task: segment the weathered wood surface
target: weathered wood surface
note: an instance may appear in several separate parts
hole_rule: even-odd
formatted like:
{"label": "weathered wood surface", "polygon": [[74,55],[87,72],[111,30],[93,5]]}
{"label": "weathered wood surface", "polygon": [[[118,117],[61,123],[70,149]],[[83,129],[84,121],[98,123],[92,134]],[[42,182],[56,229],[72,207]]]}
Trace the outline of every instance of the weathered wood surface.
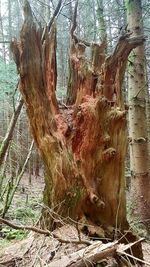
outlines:
{"label": "weathered wood surface", "polygon": [[102,244],[102,242],[98,241],[96,241],[91,245],[70,255],[61,256],[63,257],[60,260],[54,261],[47,266],[52,267],[76,267],[80,267],[93,266],[93,263],[95,263],[99,261],[108,257],[112,257],[114,256],[116,252],[116,248],[117,242],[114,242],[106,244]]}

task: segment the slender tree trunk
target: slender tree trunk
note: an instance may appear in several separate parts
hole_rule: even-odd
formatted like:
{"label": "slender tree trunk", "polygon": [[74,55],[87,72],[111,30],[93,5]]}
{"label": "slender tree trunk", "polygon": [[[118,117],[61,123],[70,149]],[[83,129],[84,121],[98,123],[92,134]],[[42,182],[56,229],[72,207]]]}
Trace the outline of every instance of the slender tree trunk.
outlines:
{"label": "slender tree trunk", "polygon": [[12,138],[14,129],[19,115],[22,107],[23,105],[23,99],[21,99],[12,117],[10,122],[9,127],[2,143],[2,144],[0,148],[0,166],[2,165],[4,158],[10,143]]}
{"label": "slender tree trunk", "polygon": [[13,176],[11,180],[10,178],[10,183],[8,185],[8,189],[6,195],[5,203],[3,208],[2,215],[0,215],[4,218],[6,213],[10,207],[11,204],[15,193],[22,177],[24,173],[26,168],[31,155],[34,143],[34,141],[32,141],[30,148],[24,163],[20,172],[16,178],[16,180],[15,185],[13,182],[14,178]]}
{"label": "slender tree trunk", "polygon": [[22,25],[22,17],[20,13],[20,5],[19,0],[16,1],[17,17],[17,29],[16,34],[18,37],[18,29],[20,29],[20,25]]}
{"label": "slender tree trunk", "polygon": [[60,80],[62,89],[63,87],[64,89],[65,81],[65,69],[64,58],[64,54],[63,49],[64,51],[63,43],[61,43],[60,49],[60,53],[61,67],[61,73],[60,76],[61,74]]}
{"label": "slender tree trunk", "polygon": [[[92,3],[92,8],[93,22],[93,41],[96,42],[98,38],[97,29],[97,23],[96,8],[96,4],[95,0],[93,0]],[[89,5],[91,6],[91,1],[89,1]]]}
{"label": "slender tree trunk", "polygon": [[105,44],[106,46],[107,42],[107,35],[106,26],[104,18],[103,4],[103,0],[97,0],[97,4],[98,8],[97,9],[97,13],[99,28],[99,36],[101,41],[106,43]]}
{"label": "slender tree trunk", "polygon": [[[9,40],[13,39],[12,38],[12,1],[10,0],[8,0],[8,28]],[[11,59],[11,55],[9,50],[9,59]]]}
{"label": "slender tree trunk", "polygon": [[[112,31],[113,33],[112,29],[112,25],[111,18],[112,17],[108,16],[108,30],[109,34],[108,32],[109,39],[107,40],[109,44],[108,46],[107,44],[108,50],[108,51],[112,52],[113,50],[113,38],[112,40],[113,36]],[[108,4],[108,10],[110,10],[109,3]]]}
{"label": "slender tree trunk", "polygon": [[[149,79],[147,66],[147,62],[146,53],[145,55],[145,71],[146,71],[145,75],[146,79],[145,77],[146,83],[146,114],[147,124],[147,128],[148,144],[148,152],[150,157],[150,99],[149,84]],[[149,169],[150,167],[150,162],[149,164]]]}
{"label": "slender tree trunk", "polygon": [[[150,230],[150,182],[149,169],[148,146],[147,132],[146,115],[146,83],[145,62],[144,45],[141,45],[133,50],[129,58],[128,72],[129,72],[128,78],[129,92],[129,125],[130,147],[130,152],[131,172],[132,176],[131,183],[131,189],[133,208],[134,214],[141,218],[141,219]],[[133,33],[132,35],[136,37],[140,36],[143,32],[142,13],[141,0],[131,0],[133,1],[126,0],[127,14],[128,27],[128,31]]]}
{"label": "slender tree trunk", "polygon": [[40,158],[37,150],[35,150],[35,154],[34,165],[35,173],[36,179],[40,174],[39,175],[40,170]]}
{"label": "slender tree trunk", "polygon": [[45,4],[47,5],[45,12],[46,21],[48,22],[50,19],[51,14],[50,5],[50,1],[49,0],[45,0]]}
{"label": "slender tree trunk", "polygon": [[3,59],[6,64],[6,54],[5,43],[4,34],[4,30],[2,16],[2,11],[1,13],[2,6],[1,8],[2,5],[0,0],[0,23],[1,35],[1,39],[3,43],[2,45],[2,49]]}
{"label": "slender tree trunk", "polygon": [[[56,82],[56,33],[54,23],[50,29],[50,33],[45,34],[45,40],[41,43],[41,37],[34,24],[31,9],[27,1],[24,9],[25,17],[25,21],[20,34],[20,39],[19,44],[15,39],[11,46],[20,76],[20,88],[26,107],[27,114],[32,134],[43,159],[45,167],[45,180],[44,203],[48,208],[43,211],[43,218],[45,225],[49,228],[53,227],[57,224],[58,218],[70,218],[90,224],[100,229],[103,228],[101,235],[112,236],[114,229],[124,230],[128,228],[126,217],[125,186],[124,177],[124,163],[127,145],[126,134],[126,112],[122,97],[121,88],[126,64],[128,56],[131,50],[137,46],[143,44],[143,37],[130,38],[126,36],[121,37],[113,53],[110,57],[105,58],[104,51],[105,47],[95,44],[91,46],[92,54],[92,60],[88,63],[84,55],[85,45],[81,44],[74,35],[74,24],[71,30],[71,36],[70,61],[72,65],[72,75],[78,79],[72,79],[72,83],[76,82],[76,96],[74,100],[75,105],[69,106],[58,106],[55,94]],[[58,214],[56,222],[52,213]],[[95,72],[97,76],[95,80]],[[71,85],[75,88],[75,84]],[[114,93],[116,96],[114,101]]]}
{"label": "slender tree trunk", "polygon": [[6,175],[5,176],[6,171],[7,163],[9,152],[9,148],[8,148],[4,158],[3,165],[0,172],[0,195],[1,197],[2,188],[4,179]]}

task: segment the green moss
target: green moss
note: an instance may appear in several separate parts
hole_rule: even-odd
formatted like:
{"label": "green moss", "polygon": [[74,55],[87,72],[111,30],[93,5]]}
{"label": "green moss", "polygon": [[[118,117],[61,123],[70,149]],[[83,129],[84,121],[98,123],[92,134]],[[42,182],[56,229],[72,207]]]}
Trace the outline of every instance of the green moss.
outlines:
{"label": "green moss", "polygon": [[101,260],[101,262],[97,263],[96,263],[95,267],[102,267],[107,266],[107,261],[105,260]]}
{"label": "green moss", "polygon": [[49,175],[48,173],[45,169],[44,176],[45,182],[45,186],[43,194],[43,201],[44,205],[49,206],[48,203],[49,205],[49,197],[52,191],[53,185],[52,179],[51,176],[51,172]]}
{"label": "green moss", "polygon": [[72,187],[72,188],[66,197],[65,202],[68,209],[71,208],[75,207],[82,197],[84,196],[85,192],[85,188],[81,186],[80,180],[83,178],[80,176],[77,178],[79,179],[79,183],[78,186],[76,186]]}
{"label": "green moss", "polygon": [[12,229],[9,227],[4,227],[1,231],[1,232],[5,237],[7,240],[13,240],[13,239],[17,240],[21,240],[27,236],[27,232],[23,231],[25,230],[20,230]]}

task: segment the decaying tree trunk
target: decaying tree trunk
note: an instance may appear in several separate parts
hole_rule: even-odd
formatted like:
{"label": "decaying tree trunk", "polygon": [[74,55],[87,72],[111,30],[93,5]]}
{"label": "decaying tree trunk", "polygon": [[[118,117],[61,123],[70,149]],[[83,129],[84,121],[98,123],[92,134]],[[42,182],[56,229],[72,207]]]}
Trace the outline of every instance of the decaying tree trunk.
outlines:
{"label": "decaying tree trunk", "polygon": [[86,45],[80,42],[74,34],[74,29],[71,34],[70,60],[71,72],[71,78],[70,82],[71,88],[69,97],[72,103],[70,106],[58,106],[55,93],[56,85],[56,34],[55,25],[53,24],[49,32],[45,32],[44,40],[41,37],[40,31],[36,28],[30,7],[27,1],[24,8],[25,20],[20,35],[20,41],[14,40],[11,46],[14,57],[20,77],[20,90],[23,96],[31,131],[45,166],[45,181],[44,204],[51,209],[45,209],[43,213],[46,225],[49,229],[54,227],[54,216],[47,214],[53,210],[61,217],[81,220],[84,218],[83,222],[103,228],[103,235],[107,236],[113,233],[114,229],[125,230],[128,226],[126,219],[125,187],[124,176],[124,162],[127,144],[126,136],[126,112],[122,97],[121,89],[127,58],[131,50],[137,46],[143,44],[143,37],[135,37],[123,36],[119,39],[115,49],[112,55],[106,58],[103,52],[105,48],[103,45],[95,44],[91,45],[91,60],[87,60],[84,54]]}

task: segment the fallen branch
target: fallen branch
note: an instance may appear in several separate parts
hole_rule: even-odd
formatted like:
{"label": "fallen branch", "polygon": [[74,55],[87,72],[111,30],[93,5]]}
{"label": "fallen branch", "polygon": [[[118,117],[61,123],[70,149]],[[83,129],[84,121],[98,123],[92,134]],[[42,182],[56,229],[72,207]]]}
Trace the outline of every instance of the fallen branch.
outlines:
{"label": "fallen branch", "polygon": [[[103,260],[109,257],[114,257],[114,258],[118,255],[124,256],[128,256],[128,259],[133,259],[137,261],[137,262],[146,263],[146,262],[126,252],[126,250],[130,249],[135,245],[140,242],[143,241],[143,237],[137,241],[132,243],[127,244],[119,244],[118,241],[110,242],[106,244],[102,244],[100,241],[94,242],[89,246],[69,255],[61,257],[61,259],[59,260],[54,261],[47,266],[51,267],[55,267],[59,266],[68,267],[84,267],[88,266],[90,267],[97,263],[98,261]],[[150,264],[150,263],[147,263],[149,266]]]}
{"label": "fallen branch", "polygon": [[95,241],[93,244],[88,247],[87,247],[69,255],[69,258],[67,254],[67,256],[62,256],[60,260],[58,260],[54,261],[47,266],[52,267],[56,267],[60,266],[67,267],[80,267],[93,266],[93,263],[97,263],[98,261],[106,258],[115,256],[116,252],[116,247],[118,242],[116,241],[107,244],[103,244],[99,241]]}
{"label": "fallen branch", "polygon": [[130,254],[125,252],[121,252],[120,254],[132,259],[138,262],[142,263],[146,265],[149,265],[150,267],[150,262],[147,262],[136,257]]}
{"label": "fallen branch", "polygon": [[146,239],[143,237],[139,239],[134,242],[124,245],[123,243],[123,251],[125,251],[129,249],[135,245],[139,243],[140,243]]}
{"label": "fallen branch", "polygon": [[71,240],[66,240],[61,238],[56,234],[55,233],[51,233],[48,229],[44,230],[40,228],[38,228],[34,226],[29,226],[23,225],[25,226],[19,225],[17,225],[7,220],[0,217],[0,224],[4,224],[9,226],[10,227],[14,229],[21,230],[27,230],[35,232],[41,234],[54,237],[55,238],[60,242],[63,243],[69,243],[80,244],[91,245],[91,242],[87,240],[75,240],[69,239]]}
{"label": "fallen branch", "polygon": [[136,260],[137,262],[144,263],[150,266],[150,263],[138,258],[133,255],[129,254],[128,251],[130,249],[139,243],[143,241],[143,238],[140,239],[132,243],[126,244],[119,244],[119,241],[110,242],[106,244],[104,244],[100,241],[89,242],[88,240],[66,240],[62,238],[61,238],[55,233],[51,233],[48,229],[44,230],[33,226],[23,226],[17,225],[7,220],[0,217],[0,222],[1,224],[5,224],[15,229],[28,230],[30,230],[40,234],[42,234],[56,238],[59,242],[64,243],[69,243],[80,244],[89,245],[71,254],[62,256],[60,260],[54,260],[47,266],[52,267],[56,267],[60,266],[67,267],[82,267],[91,266],[101,260],[105,260],[106,258],[111,257],[115,258],[117,255],[121,256],[126,257],[129,259]]}

